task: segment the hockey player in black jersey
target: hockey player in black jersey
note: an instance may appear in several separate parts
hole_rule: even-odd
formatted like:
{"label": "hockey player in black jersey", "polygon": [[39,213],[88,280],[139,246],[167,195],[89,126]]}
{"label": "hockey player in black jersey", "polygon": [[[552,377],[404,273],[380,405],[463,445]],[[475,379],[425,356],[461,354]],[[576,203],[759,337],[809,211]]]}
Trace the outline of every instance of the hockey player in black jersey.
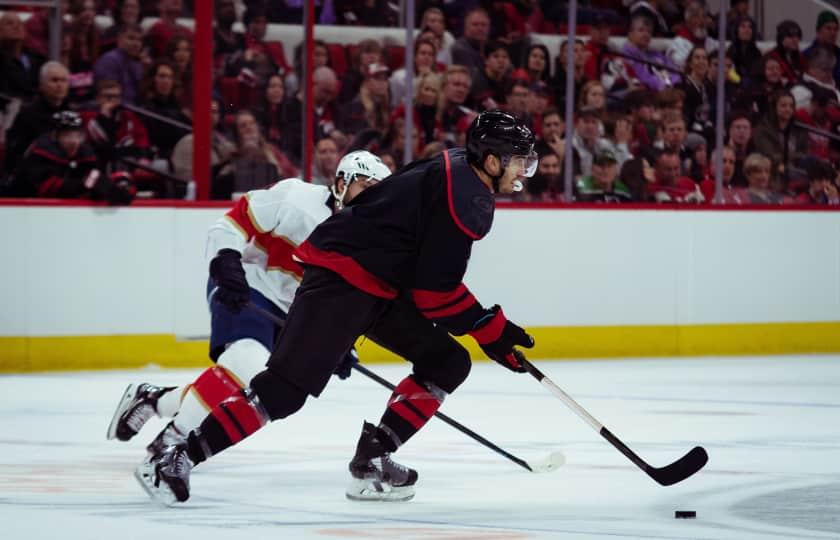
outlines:
{"label": "hockey player in black jersey", "polygon": [[467,132],[467,148],[448,150],[433,158],[410,163],[390,177],[361,193],[342,211],[323,221],[294,253],[305,274],[265,369],[251,380],[248,389],[216,406],[184,443],[167,448],[157,460],[143,486],[154,497],[164,501],[185,501],[189,496],[189,475],[192,467],[252,434],[270,421],[287,417],[300,409],[309,395],[319,397],[337,364],[361,334],[413,363],[413,372],[397,386],[378,425],[365,422],[349,468],[352,478],[346,497],[361,500],[409,500],[413,495],[418,472],[394,462],[390,455],[426,424],[445,398],[465,380],[472,364],[467,351],[450,336],[470,334],[490,358],[516,373],[525,371],[512,354],[515,346],[532,347],[535,341],[521,328],[507,320],[500,307],[483,308],[463,282],[473,241],[483,238],[491,228],[495,205],[493,193],[507,194],[522,188],[522,182],[536,170],[533,133],[510,114],[494,110],[479,114]]}

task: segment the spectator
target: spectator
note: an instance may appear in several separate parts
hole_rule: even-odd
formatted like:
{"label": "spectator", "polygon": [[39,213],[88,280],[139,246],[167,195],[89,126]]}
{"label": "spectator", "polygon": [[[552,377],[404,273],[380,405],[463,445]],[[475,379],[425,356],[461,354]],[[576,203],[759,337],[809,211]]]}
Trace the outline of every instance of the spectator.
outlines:
{"label": "spectator", "polygon": [[547,202],[560,201],[564,200],[564,189],[562,171],[562,162],[559,156],[553,152],[548,152],[540,156],[537,170],[534,176],[525,183],[525,190],[519,200],[526,202]]}
{"label": "spectator", "polygon": [[782,199],[781,195],[770,188],[771,178],[771,160],[767,157],[758,153],[752,153],[746,159],[744,165],[744,170],[747,178],[748,186],[744,192],[744,204],[782,204]]}
{"label": "spectator", "polygon": [[[727,38],[731,40],[735,40],[742,18],[750,18],[749,9],[750,9],[749,0],[731,0],[730,3],[731,7],[727,14]],[[756,40],[761,39],[757,33],[754,36]],[[753,28],[755,28],[756,24],[753,24]]]}
{"label": "spectator", "polygon": [[341,87],[341,91],[336,102],[340,104],[345,104],[350,102],[357,96],[362,83],[366,77],[369,66],[373,64],[377,64],[384,65],[383,51],[381,43],[374,39],[364,39],[358,43],[356,51],[353,55],[350,67],[342,78]]}
{"label": "spectator", "polygon": [[688,134],[686,127],[685,121],[680,111],[667,111],[662,115],[661,124],[662,139],[655,145],[657,148],[666,149],[675,152],[680,156],[681,164],[680,174],[684,176],[688,174],[693,165],[693,161],[690,150],[684,145]]}
{"label": "spectator", "polygon": [[[676,25],[679,21],[679,9],[672,5],[670,7],[667,2],[661,2],[658,0],[624,0],[624,4],[629,6],[630,19],[641,18],[648,20],[651,28],[651,36],[655,33],[658,35],[667,36],[672,36],[671,27]],[[663,8],[672,8],[667,10],[672,21],[669,23],[661,9]]]}
{"label": "spectator", "polygon": [[685,142],[685,146],[688,151],[690,159],[690,167],[688,171],[687,176],[700,185],[705,180],[712,178],[712,170],[708,158],[708,144],[706,139],[701,135],[697,133],[689,133],[686,138]]}
{"label": "spectator", "polygon": [[[735,151],[729,146],[723,146],[722,159],[723,171],[722,182],[721,203],[730,205],[739,204],[743,204],[743,198],[742,189],[733,184],[733,180],[735,169]],[[700,184],[700,189],[706,201],[710,203],[714,201],[716,186],[716,181],[713,176],[704,180]],[[717,149],[712,153],[711,160],[711,167],[716,167]]]}
{"label": "spectator", "polygon": [[132,26],[139,27],[142,18],[139,0],[115,0],[113,9],[111,11],[113,20],[113,24],[102,32],[100,44],[100,52],[106,52],[118,46],[118,40],[122,29],[127,26]]}
{"label": "spectator", "polygon": [[816,37],[814,41],[804,52],[805,57],[815,49],[820,48],[825,50],[834,57],[834,67],[831,76],[835,83],[840,83],[840,47],[837,46],[838,32],[838,19],[834,12],[828,10],[824,10],[818,14],[816,25]]}
{"label": "spectator", "polygon": [[535,150],[541,157],[548,153],[555,153],[562,162],[565,149],[565,123],[560,113],[557,109],[552,107],[547,109],[542,115],[542,137],[535,142]]}
{"label": "spectator", "polygon": [[586,107],[596,109],[601,114],[606,113],[606,92],[602,83],[598,80],[591,80],[584,84],[580,91],[578,104],[578,108],[582,108]]}
{"label": "spectator", "polygon": [[840,195],[838,195],[838,189],[835,183],[837,177],[837,173],[833,166],[828,162],[823,160],[816,160],[809,168],[809,184],[807,190],[796,197],[795,202],[799,204],[810,205],[828,205],[835,206],[840,205]]}
{"label": "spectator", "polygon": [[388,78],[389,72],[388,67],[382,64],[373,63],[367,66],[366,77],[362,84],[357,97],[344,107],[338,123],[338,128],[347,133],[354,133],[367,128],[371,128],[384,133],[388,127],[391,111],[388,92]]}
{"label": "spectator", "polygon": [[622,49],[622,53],[634,59],[623,58],[623,62],[629,78],[636,81],[641,85],[653,91],[659,91],[665,88],[674,86],[680,82],[678,68],[668,56],[650,49],[650,44],[652,36],[652,27],[650,21],[644,17],[634,17],[631,21],[628,39]]}
{"label": "spectator", "polygon": [[272,75],[269,79],[267,84],[262,94],[261,103],[256,111],[256,115],[260,122],[262,130],[268,142],[277,146],[282,147],[287,127],[287,121],[284,115],[283,103],[285,99],[285,91],[282,77],[279,75]]}
{"label": "spectator", "polygon": [[[741,92],[740,87],[741,81],[737,73],[734,69],[734,65],[730,52],[724,51],[724,71],[726,78],[724,82],[725,92],[724,115],[728,114],[734,101],[731,96],[738,96]],[[708,78],[711,84],[709,87],[713,90],[709,97],[711,107],[710,118],[716,118],[717,97],[718,50],[708,52],[709,64]]]}
{"label": "spectator", "polygon": [[793,87],[791,91],[797,100],[797,107],[807,107],[811,98],[817,90],[827,91],[831,96],[831,101],[840,102],[840,94],[832,74],[835,68],[836,57],[830,50],[824,47],[816,47],[811,49],[804,55],[806,60],[806,72],[802,77],[801,82]]}
{"label": "spectator", "polygon": [[[559,55],[555,60],[556,64],[555,69],[555,76],[552,83],[555,91],[555,104],[565,103],[566,91],[568,40],[564,40],[559,49]],[[588,58],[588,54],[582,40],[575,40],[573,53],[574,59],[574,96],[580,96],[582,87],[587,81],[584,67]]]}
{"label": "spectator", "polygon": [[656,137],[657,127],[654,117],[654,108],[655,103],[653,94],[645,89],[639,89],[631,92],[627,94],[625,101],[630,113],[633,134],[630,146],[631,153],[638,154],[641,148],[647,148],[651,146]]}
{"label": "spectator", "polygon": [[708,78],[708,72],[709,64],[706,50],[698,47],[693,49],[687,57],[685,65],[685,74],[682,79],[680,89],[684,92],[683,113],[688,122],[691,131],[710,137],[714,136],[714,125],[711,115],[711,106],[710,97],[715,91],[711,86],[711,82]]}
{"label": "spectator", "polygon": [[143,67],[140,59],[142,50],[142,29],[136,25],[122,25],[117,38],[117,47],[101,56],[97,61],[93,68],[95,80],[99,82],[105,80],[110,80],[118,82],[122,90],[122,102],[133,105],[137,103],[139,84],[143,77]]}
{"label": "spectator", "polygon": [[589,39],[585,46],[587,52],[586,59],[584,66],[584,75],[587,80],[600,80],[606,63],[614,57],[609,52],[609,40],[612,29],[612,20],[606,14],[599,12],[594,18],[590,26],[589,35]]}
{"label": "spectator", "polygon": [[[414,77],[417,78],[427,73],[435,72],[437,69],[435,58],[436,54],[435,44],[431,41],[422,39],[414,42]],[[404,67],[394,71],[389,80],[390,94],[390,101],[395,107],[404,101],[406,90],[406,72]]]}
{"label": "spectator", "polygon": [[[149,111],[163,117],[186,124],[190,122],[189,118],[183,113],[180,98],[181,89],[180,82],[175,76],[175,68],[168,60],[158,59],[147,72],[140,86],[140,95],[141,105]],[[177,127],[168,122],[153,118],[147,118],[146,123],[149,134],[150,141],[155,148],[157,157],[168,160],[175,145],[189,130]]]}
{"label": "spectator", "polygon": [[544,44],[532,44],[526,49],[524,67],[527,74],[529,82],[534,82],[541,81],[547,83],[550,81],[550,65],[549,61],[550,57],[548,49]]}
{"label": "spectator", "polygon": [[531,123],[531,117],[528,111],[528,102],[530,98],[530,86],[524,81],[518,80],[513,83],[506,97],[506,106],[505,110],[528,126],[533,131]]}
{"label": "spectator", "polygon": [[41,68],[39,74],[39,94],[32,103],[23,107],[6,135],[7,146],[5,160],[7,171],[13,171],[29,145],[40,135],[50,129],[55,113],[69,109],[67,98],[69,90],[69,71],[61,64],[54,61],[47,61]]}
{"label": "spectator", "polygon": [[26,35],[23,23],[18,15],[11,11],[6,11],[0,18],[0,71],[3,75],[0,81],[0,92],[13,96],[28,99],[35,94],[38,83],[38,72],[45,59],[41,56],[26,49],[24,45]]}
{"label": "spectator", "polygon": [[145,125],[133,112],[121,107],[123,96],[120,82],[105,79],[97,82],[96,107],[81,113],[88,139],[93,147],[102,170],[113,171],[134,169],[130,165],[120,162],[120,158],[129,158],[145,162],[151,155],[149,140]]}
{"label": "spectator", "polygon": [[[339,116],[335,101],[337,81],[335,73],[332,69],[326,66],[320,66],[313,71],[313,88],[312,92],[313,114],[313,124],[311,132],[314,141],[329,135],[335,129]],[[293,162],[300,164],[302,157],[301,134],[303,130],[303,112],[302,91],[298,91],[296,95],[287,97],[284,103],[284,116],[288,122],[283,150]]]}
{"label": "spectator", "polygon": [[63,111],[55,114],[54,118],[48,127],[50,131],[39,136],[27,151],[14,173],[13,186],[13,194],[25,197],[90,198],[97,200],[106,200],[113,204],[129,204],[133,198],[135,191],[126,177],[122,174],[113,181],[98,170],[96,156],[90,145],[85,142],[85,135],[81,119],[77,113],[70,111]]}
{"label": "spectator", "polygon": [[682,115],[685,101],[685,94],[680,88],[667,88],[655,94],[654,103],[654,113],[653,118],[661,120],[666,113],[671,112]]}
{"label": "spectator", "polygon": [[[285,77],[285,87],[287,95],[295,95],[300,89],[299,82],[303,75],[303,43],[296,45],[294,52],[294,70],[290,70]],[[325,66],[330,67],[329,50],[327,44],[323,41],[317,39],[313,41],[313,72],[320,67]]]}
{"label": "spectator", "polygon": [[94,0],[72,0],[70,7],[72,21],[64,31],[68,34],[69,56],[66,64],[71,73],[70,80],[70,100],[76,103],[84,103],[93,97],[93,87],[94,83],[93,70],[94,63],[99,56],[99,30],[96,26],[95,21],[96,12]]}
{"label": "spectator", "polygon": [[359,26],[390,27],[396,26],[399,18],[399,6],[386,0],[367,0],[363,2],[343,2],[338,4],[336,8],[337,16],[340,24]]}
{"label": "spectator", "polygon": [[[769,114],[758,125],[754,134],[754,143],[756,151],[771,160],[773,168],[773,182],[779,189],[786,188],[788,182],[793,176],[793,167],[799,160],[807,155],[808,143],[808,136],[802,129],[794,125],[795,102],[793,96],[786,90],[773,95],[770,100],[771,109]],[[744,168],[749,183],[748,165],[745,161]]]}
{"label": "spectator", "polygon": [[482,8],[475,8],[466,13],[464,24],[464,31],[463,36],[455,40],[450,50],[453,64],[464,66],[471,70],[473,79],[484,70],[485,46],[488,41],[490,30],[490,18],[486,10]]}
{"label": "spectator", "polygon": [[800,41],[802,37],[802,32],[801,28],[795,21],[789,20],[784,20],[777,25],[776,41],[777,46],[766,55],[777,60],[781,69],[781,78],[782,84],[786,87],[796,83],[800,80],[805,69],[805,63],[804,58],[799,49]]}
{"label": "spectator", "polygon": [[693,50],[697,48],[711,50],[717,48],[717,41],[708,37],[706,8],[704,2],[697,0],[691,0],[686,3],[684,10],[684,23],[676,30],[676,34],[668,47],[666,53],[676,67],[684,69],[686,61]]}
{"label": "spectator", "polygon": [[632,195],[629,188],[619,179],[619,166],[616,156],[608,150],[601,150],[593,158],[591,175],[585,175],[578,179],[575,186],[575,199],[582,202],[626,202],[632,200]]}
{"label": "spectator", "polygon": [[468,68],[460,65],[453,65],[448,67],[443,77],[441,97],[438,106],[437,117],[441,125],[447,140],[454,141],[457,123],[473,111],[464,105],[471,89],[471,76]]}
{"label": "spectator", "polygon": [[604,139],[608,144],[604,145],[605,150],[609,151],[613,155],[620,159],[620,166],[625,161],[634,157],[630,150],[630,144],[632,141],[632,124],[630,116],[620,113],[614,113],[608,112],[602,115],[602,127],[604,135]]}
{"label": "spectator", "polygon": [[420,27],[423,31],[427,29],[434,33],[437,38],[436,51],[437,49],[436,61],[444,65],[448,65],[452,63],[451,48],[456,40],[448,30],[447,32],[444,14],[440,8],[434,7],[429,7],[422,14]]}
{"label": "spectator", "polygon": [[269,76],[285,70],[286,61],[278,48],[265,41],[268,20],[264,6],[260,5],[250,5],[242,19],[246,27],[245,39],[245,48],[231,54],[227,58],[224,72],[226,77],[237,77],[240,81],[253,88],[266,86]]}
{"label": "spectator", "polygon": [[[24,25],[25,29],[25,37],[24,46],[25,48],[42,57],[47,58],[50,53],[49,48],[51,17],[51,10],[48,8],[37,8],[34,12],[27,20]],[[70,0],[61,0],[62,9],[62,13],[69,14]]]}
{"label": "spectator", "polygon": [[735,156],[735,165],[733,173],[732,184],[739,187],[746,186],[746,178],[743,171],[743,163],[747,156],[755,151],[754,145],[752,139],[752,124],[749,115],[743,112],[736,112],[729,118],[728,131],[728,144],[732,149]]}
{"label": "spectator", "polygon": [[650,197],[649,194],[649,187],[652,187],[656,180],[656,173],[648,158],[644,157],[638,157],[625,161],[620,170],[619,179],[629,190],[633,201],[648,201]]}
{"label": "spectator", "polygon": [[246,47],[244,34],[234,30],[233,26],[237,21],[236,5],[234,0],[215,0],[215,22],[213,38],[214,42],[214,60],[217,66],[222,66],[226,64],[227,58],[230,55],[244,50]]}
{"label": "spectator", "polygon": [[[212,123],[213,127],[211,142],[211,153],[210,158],[212,179],[216,177],[220,168],[226,165],[232,158],[236,150],[236,145],[221,131],[221,103],[219,99],[213,98],[211,104]],[[186,180],[193,180],[193,134],[189,133],[180,139],[174,148],[171,159],[175,175]]]}
{"label": "spectator", "polygon": [[192,41],[182,36],[177,36],[171,40],[167,47],[165,58],[169,59],[175,69],[175,76],[179,81],[184,95],[191,95],[192,65],[193,50],[192,49]]}
{"label": "spectator", "polygon": [[183,9],[183,0],[158,0],[158,9],[159,19],[148,31],[146,35],[146,41],[149,47],[153,59],[159,59],[165,55],[167,46],[170,41],[177,36],[184,36],[189,39],[193,39],[193,32],[188,28],[177,23],[177,18],[180,17]]}
{"label": "spectator", "polygon": [[[576,176],[590,176],[592,172],[593,157],[604,150],[614,151],[613,144],[600,135],[602,126],[599,112],[593,108],[583,108],[578,111],[575,127],[575,133],[572,145],[575,152],[574,158],[580,162],[574,167]],[[619,165],[631,157],[627,151],[615,156]]]}
{"label": "spectator", "polygon": [[[414,129],[420,131],[420,146],[425,146],[433,142],[439,141],[443,136],[442,126],[436,114],[437,106],[440,98],[442,82],[439,74],[428,72],[415,79],[415,85],[413,111],[413,123]],[[400,103],[391,116],[391,123],[397,118],[405,118],[405,105]]]}
{"label": "spectator", "polygon": [[699,203],[704,201],[703,196],[695,182],[680,174],[681,164],[680,155],[672,149],[666,148],[659,153],[656,159],[655,172],[655,182],[649,187],[649,191],[656,202],[665,203]]}
{"label": "spectator", "polygon": [[241,109],[235,116],[235,134],[236,150],[230,163],[222,167],[211,188],[211,199],[229,199],[237,194],[246,192],[258,186],[265,186],[284,178],[294,177],[298,174],[297,170],[281,151],[266,141],[263,137],[256,119],[251,111]]}
{"label": "spectator", "polygon": [[769,97],[778,92],[784,90],[786,86],[782,78],[781,62],[774,56],[764,55],[762,62],[762,76],[755,80],[745,88],[743,89],[742,96],[737,98],[737,102],[738,108],[750,111],[764,117],[769,112]]}
{"label": "spectator", "polygon": [[[821,87],[815,87],[813,92],[808,91],[810,98],[804,106],[798,106],[795,117],[798,122],[826,132],[830,132],[837,120],[836,104],[837,104],[836,94]],[[808,156],[825,160],[830,158],[830,142],[828,138],[811,130],[808,134],[809,143],[807,152]]]}
{"label": "spectator", "polygon": [[551,99],[551,88],[544,82],[538,81],[530,84],[526,106],[527,114],[531,124],[535,137],[539,138],[542,137],[542,117],[544,112],[549,108]]}
{"label": "spectator", "polygon": [[734,67],[742,78],[742,84],[750,84],[761,77],[762,56],[756,42],[757,31],[754,20],[748,16],[742,16],[734,22],[736,30],[727,53],[732,57]]}
{"label": "spectator", "polygon": [[326,137],[321,139],[315,144],[311,178],[312,183],[329,187],[333,185],[336,169],[341,155],[335,141],[330,137]]}

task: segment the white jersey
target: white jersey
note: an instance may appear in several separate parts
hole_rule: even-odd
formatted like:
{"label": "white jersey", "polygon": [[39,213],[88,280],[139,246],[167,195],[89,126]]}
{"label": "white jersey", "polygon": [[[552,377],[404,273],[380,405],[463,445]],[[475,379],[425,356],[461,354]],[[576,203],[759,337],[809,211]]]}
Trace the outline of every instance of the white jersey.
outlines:
{"label": "white jersey", "polygon": [[206,255],[208,262],[222,249],[229,248],[241,253],[248,284],[287,313],[302,276],[302,266],[291,257],[294,249],[310,235],[314,228],[333,213],[326,203],[331,195],[328,187],[307,183],[295,177],[278,182],[269,188],[249,191],[236,203],[235,207],[213,225],[209,231]]}

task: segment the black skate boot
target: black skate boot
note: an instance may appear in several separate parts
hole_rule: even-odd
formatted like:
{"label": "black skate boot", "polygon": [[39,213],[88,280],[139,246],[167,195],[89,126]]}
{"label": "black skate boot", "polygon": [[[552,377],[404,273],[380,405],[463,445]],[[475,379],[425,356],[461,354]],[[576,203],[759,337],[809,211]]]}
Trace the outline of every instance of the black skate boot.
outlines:
{"label": "black skate boot", "polygon": [[175,426],[174,421],[170,421],[167,425],[146,447],[150,459],[160,455],[167,447],[186,442],[187,436],[184,434]]}
{"label": "black skate boot", "polygon": [[383,444],[382,439],[384,435],[377,427],[365,421],[355,455],[349,466],[352,479],[346,491],[346,497],[351,500],[370,501],[407,501],[414,497],[414,486],[419,476],[416,471],[395,462],[390,458],[390,453]]}
{"label": "black skate boot", "polygon": [[187,444],[183,443],[165,448],[161,453],[146,460],[135,470],[135,478],[152,499],[165,505],[170,506],[178,502],[185,502],[189,497],[189,475],[194,465],[187,453]]}
{"label": "black skate boot", "polygon": [[117,438],[122,441],[127,441],[134,437],[151,417],[157,414],[156,405],[159,397],[177,387],[158,387],[147,383],[129,384],[123,395],[113,416],[107,432],[107,440]]}

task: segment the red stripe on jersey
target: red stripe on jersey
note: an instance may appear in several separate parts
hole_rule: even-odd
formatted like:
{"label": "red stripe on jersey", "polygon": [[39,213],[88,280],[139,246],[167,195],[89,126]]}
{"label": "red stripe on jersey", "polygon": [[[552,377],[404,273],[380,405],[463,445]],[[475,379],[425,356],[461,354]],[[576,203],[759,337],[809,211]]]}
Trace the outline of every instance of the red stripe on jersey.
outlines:
{"label": "red stripe on jersey", "polygon": [[500,309],[488,323],[481,327],[468,333],[481,345],[483,345],[497,340],[501,335],[507,320],[501,309]]}
{"label": "red stripe on jersey", "polygon": [[53,194],[57,192],[60,188],[63,183],[63,179],[59,177],[55,176],[51,176],[44,181],[39,187],[38,192],[39,196],[48,196]]}
{"label": "red stripe on jersey", "polygon": [[284,272],[292,274],[300,280],[303,274],[303,268],[293,257],[293,252],[297,247],[292,241],[285,237],[276,235],[272,233],[263,233],[258,236],[256,240],[257,245],[267,253],[267,270],[280,270]]}
{"label": "red stripe on jersey", "polygon": [[447,184],[448,203],[450,214],[456,226],[470,238],[477,240],[481,239],[481,237],[470,230],[460,221],[454,207],[453,194],[453,187],[451,165],[448,150],[443,151]]}
{"label": "red stripe on jersey", "polygon": [[235,379],[222,367],[218,366],[214,366],[203,371],[191,386],[193,391],[198,399],[209,410],[225,400],[237,394],[242,388],[239,382]]}
{"label": "red stripe on jersey", "polygon": [[226,214],[245,234],[249,240],[264,231],[259,230],[251,215],[248,198],[249,197],[245,196],[239,199],[231,210]]}
{"label": "red stripe on jersey", "polygon": [[367,293],[380,298],[393,299],[397,297],[397,291],[387,283],[368,271],[350,257],[337,253],[320,250],[306,240],[294,252],[295,259],[303,263],[326,268],[338,274],[350,284]]}
{"label": "red stripe on jersey", "polygon": [[431,319],[438,319],[456,315],[465,311],[472,306],[476,304],[476,300],[472,294],[468,293],[463,299],[449,306],[437,310],[421,311],[424,317]]}
{"label": "red stripe on jersey", "polygon": [[436,291],[417,289],[412,289],[412,294],[415,305],[421,310],[436,309],[440,309],[440,307],[454,302],[469,291],[464,284],[460,283],[456,288],[450,291]]}

